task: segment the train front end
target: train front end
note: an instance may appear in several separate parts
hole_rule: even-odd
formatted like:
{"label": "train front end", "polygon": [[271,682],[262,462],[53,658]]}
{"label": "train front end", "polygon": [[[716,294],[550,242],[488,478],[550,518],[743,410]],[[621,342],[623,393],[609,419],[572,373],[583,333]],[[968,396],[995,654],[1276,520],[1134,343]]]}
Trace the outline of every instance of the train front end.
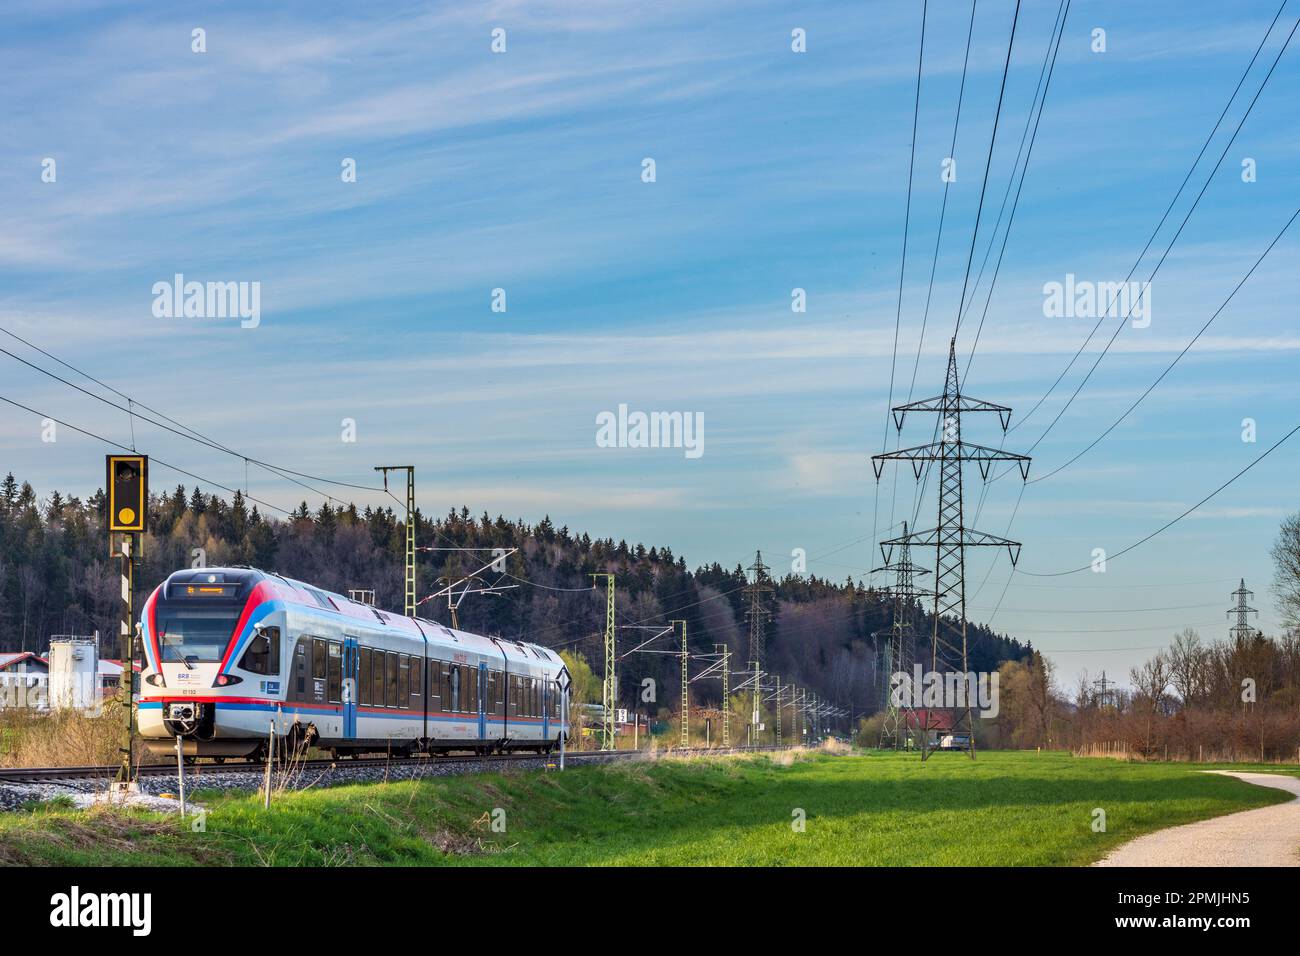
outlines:
{"label": "train front end", "polygon": [[285,695],[280,670],[284,612],[271,577],[248,568],[185,569],[171,574],[145,602],[142,617],[143,662],[138,713],[139,734],[151,752],[175,753],[176,738],[181,736],[183,753],[188,756],[251,756],[262,750],[270,723]]}

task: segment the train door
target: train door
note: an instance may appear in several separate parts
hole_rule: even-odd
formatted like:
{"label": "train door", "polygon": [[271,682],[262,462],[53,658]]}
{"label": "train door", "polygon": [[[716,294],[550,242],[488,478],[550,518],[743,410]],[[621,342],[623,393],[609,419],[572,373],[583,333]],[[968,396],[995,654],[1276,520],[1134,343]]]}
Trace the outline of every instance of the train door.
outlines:
{"label": "train door", "polygon": [[343,650],[343,672],[342,693],[343,715],[343,738],[354,740],[357,736],[357,712],[359,661],[360,655],[357,637],[345,636]]}
{"label": "train door", "polygon": [[486,709],[488,705],[487,696],[487,662],[480,662],[478,672],[478,736],[479,740],[486,739],[487,734],[486,721]]}

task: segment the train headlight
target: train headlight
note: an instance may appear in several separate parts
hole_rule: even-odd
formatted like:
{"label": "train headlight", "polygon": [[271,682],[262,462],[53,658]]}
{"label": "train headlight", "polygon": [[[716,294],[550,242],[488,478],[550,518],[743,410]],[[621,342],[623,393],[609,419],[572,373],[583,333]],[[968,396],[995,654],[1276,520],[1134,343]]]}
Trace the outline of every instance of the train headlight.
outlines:
{"label": "train headlight", "polygon": [[166,686],[162,673],[152,673],[145,677],[145,682],[153,686],[162,687]]}
{"label": "train headlight", "polygon": [[219,674],[215,680],[214,686],[222,687],[234,685],[242,682],[242,678],[234,675],[226,674]]}

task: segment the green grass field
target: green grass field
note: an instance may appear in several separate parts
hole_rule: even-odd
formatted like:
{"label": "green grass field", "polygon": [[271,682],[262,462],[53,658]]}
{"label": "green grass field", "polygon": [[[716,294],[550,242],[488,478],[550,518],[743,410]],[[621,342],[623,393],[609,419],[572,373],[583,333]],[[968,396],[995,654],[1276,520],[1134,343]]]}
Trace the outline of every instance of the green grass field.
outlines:
{"label": "green grass field", "polygon": [[[196,794],[207,808],[206,832],[194,833],[173,818],[144,812],[77,811],[56,805],[0,815],[0,863],[74,865],[643,865],[1079,865],[1094,861],[1115,845],[1151,830],[1290,799],[1285,793],[1198,771],[1202,766],[1082,759],[1059,753],[986,752],[973,763],[960,754],[939,754],[923,765],[915,755],[814,755],[791,762],[763,757],[670,760],[622,766],[571,768],[564,772],[449,777],[430,781],[347,786],[282,794],[268,813],[255,795]],[[1106,833],[1092,831],[1094,807],[1106,810]],[[807,816],[803,833],[791,826],[797,809]],[[506,830],[493,831],[494,814]]]}

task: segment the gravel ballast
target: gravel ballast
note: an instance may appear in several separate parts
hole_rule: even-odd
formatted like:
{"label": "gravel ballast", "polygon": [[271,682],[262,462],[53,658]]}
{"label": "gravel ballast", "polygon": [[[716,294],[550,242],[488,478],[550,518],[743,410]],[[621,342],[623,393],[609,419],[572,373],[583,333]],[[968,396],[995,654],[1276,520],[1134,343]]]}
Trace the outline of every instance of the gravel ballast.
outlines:
{"label": "gravel ballast", "polygon": [[[558,754],[500,761],[487,758],[443,760],[436,758],[418,761],[394,761],[390,763],[351,763],[344,759],[328,767],[313,766],[291,771],[277,769],[273,773],[273,786],[294,789],[360,783],[371,783],[513,770],[538,771],[550,765],[558,768]],[[35,782],[0,781],[0,811],[13,810],[35,801],[47,801],[62,796],[72,797],[79,804],[89,801],[80,798],[108,791],[109,779],[71,777]],[[201,789],[256,791],[264,785],[265,766],[251,765],[246,770],[199,765],[185,768],[185,782],[188,793]],[[138,778],[140,793],[149,795],[178,794],[179,782],[176,773],[142,775]],[[580,757],[568,757],[569,766],[633,759],[625,755],[588,753]]]}

